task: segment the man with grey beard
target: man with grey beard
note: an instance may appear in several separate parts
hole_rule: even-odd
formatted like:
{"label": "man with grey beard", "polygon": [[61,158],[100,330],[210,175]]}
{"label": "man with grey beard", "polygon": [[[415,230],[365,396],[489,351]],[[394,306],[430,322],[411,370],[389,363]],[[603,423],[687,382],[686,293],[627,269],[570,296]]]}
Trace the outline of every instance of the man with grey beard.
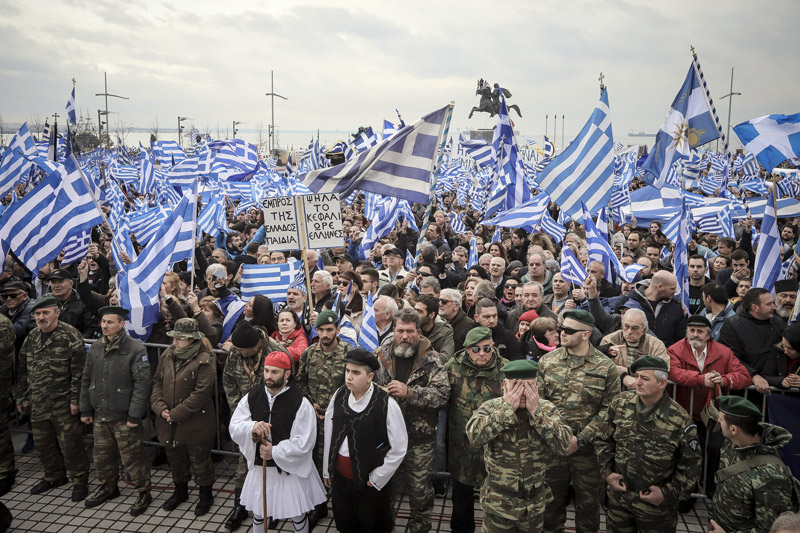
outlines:
{"label": "man with grey beard", "polygon": [[775,313],[781,318],[788,321],[793,311],[796,302],[798,287],[798,280],[792,279],[775,281],[776,307]]}
{"label": "man with grey beard", "polygon": [[421,335],[419,314],[412,309],[405,309],[396,314],[394,330],[376,351],[380,366],[375,379],[376,383],[392,395],[400,406],[409,436],[407,452],[399,471],[405,474],[411,514],[408,527],[411,532],[425,532],[431,530],[431,517],[434,501],[434,495],[431,481],[434,467],[437,422],[439,408],[447,404],[450,387],[447,373],[440,358],[432,349],[430,341]]}

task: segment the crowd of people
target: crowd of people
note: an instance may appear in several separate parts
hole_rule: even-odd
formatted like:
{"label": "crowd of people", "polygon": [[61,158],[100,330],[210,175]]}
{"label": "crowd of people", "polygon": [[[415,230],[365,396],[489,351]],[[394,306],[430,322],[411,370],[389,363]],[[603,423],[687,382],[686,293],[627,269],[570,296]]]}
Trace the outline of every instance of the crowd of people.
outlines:
{"label": "crowd of people", "polygon": [[[435,210],[415,205],[415,221],[406,220],[366,250],[363,196],[342,207],[346,240],[340,248],[306,251],[310,285],[292,285],[280,305],[261,294],[243,302],[239,290],[243,265],[300,261],[300,252],[271,251],[264,243],[263,214],[255,208],[229,217],[232,233],[198,241],[192,273],[180,262],[162,279],[160,317],[143,343],[125,332],[130,310],[119,307],[108,227],[97,226],[86,258],[68,266],[54,260],[33,276],[9,255],[0,278],[0,376],[2,408],[31,428],[26,448],[38,450],[44,477],[30,489],[36,495],[71,482],[72,500],[92,509],[118,497],[120,457],[136,495],[129,513],[139,516],[151,505],[150,460],[143,447],[146,434],[163,446],[175,487],[162,507],[170,512],[189,499],[191,478],[199,488],[194,514],[204,516],[214,503],[214,442],[235,443],[241,457],[233,478],[234,504],[223,526],[234,531],[251,517],[254,531],[263,531],[267,520],[289,520],[297,531],[309,531],[330,509],[339,531],[392,531],[392,498],[402,478],[411,509],[408,530],[430,531],[435,497],[451,492],[453,532],[475,531],[474,498],[479,493],[484,531],[561,531],[572,494],[577,532],[598,531],[604,502],[608,531],[676,531],[679,513],[690,509],[698,491],[711,498],[709,532],[768,531],[781,512],[797,510],[797,482],[776,454],[792,437],[784,428],[765,423],[760,396],[800,388],[800,324],[788,325],[798,294],[798,265],[790,266],[772,290],[752,286],[754,258],[750,217],[736,226],[734,239],[696,232],[689,244],[689,310],[680,301],[671,245],[656,221],[643,229],[627,223],[610,234],[610,244],[623,265],[642,264],[632,283],[610,277],[603,262],[590,260],[584,227],[571,222],[562,243],[526,229],[500,230],[479,224],[477,214],[454,207],[448,194]],[[16,472],[8,425],[0,423],[0,495],[14,488]],[[341,334],[344,315],[358,337],[373,315],[379,347],[370,351],[353,346]],[[569,248],[588,273],[582,284],[570,283],[560,271],[561,252]],[[783,259],[794,257],[798,230],[794,220],[780,220]],[[97,487],[89,493],[90,466],[82,439],[91,432]],[[453,231],[451,214],[459,217],[467,231]]]}

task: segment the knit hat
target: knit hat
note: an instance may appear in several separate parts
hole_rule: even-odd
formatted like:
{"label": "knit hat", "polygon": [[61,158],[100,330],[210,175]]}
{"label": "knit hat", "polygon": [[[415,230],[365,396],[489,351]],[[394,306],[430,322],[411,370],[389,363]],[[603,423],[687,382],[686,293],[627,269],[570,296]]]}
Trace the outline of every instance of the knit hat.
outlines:
{"label": "knit hat", "polygon": [[258,345],[262,337],[261,333],[247,321],[243,321],[233,332],[231,338],[233,345],[237,348],[252,348]]}
{"label": "knit hat", "polygon": [[522,322],[531,322],[539,317],[538,313],[534,310],[529,310],[524,313],[522,313],[517,323]]}

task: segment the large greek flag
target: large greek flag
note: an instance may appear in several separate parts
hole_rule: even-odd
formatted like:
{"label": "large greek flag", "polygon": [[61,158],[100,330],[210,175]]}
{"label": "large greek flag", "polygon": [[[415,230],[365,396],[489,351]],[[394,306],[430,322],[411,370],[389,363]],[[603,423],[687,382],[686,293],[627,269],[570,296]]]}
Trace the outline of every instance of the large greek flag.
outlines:
{"label": "large greek flag", "polygon": [[452,107],[448,105],[423,117],[411,126],[407,126],[389,139],[354,157],[345,163],[329,168],[312,171],[302,176],[304,185],[316,193],[338,193],[342,196],[347,196],[356,189],[396,197],[423,204],[429,204],[430,183],[438,148],[444,131],[451,115]]}
{"label": "large greek flag", "polygon": [[601,98],[590,118],[573,142],[562,152],[553,158],[538,177],[538,184],[562,210],[566,214],[577,220],[582,216],[581,203],[585,203],[590,213],[595,213],[609,202],[614,176],[614,146],[607,91],[603,91]]}
{"label": "large greek flag", "polygon": [[746,149],[755,155],[761,165],[769,172],[787,159],[800,157],[800,113],[791,115],[774,114],[757,118],[737,125],[733,129]]}
{"label": "large greek flag", "polygon": [[781,268],[781,254],[780,245],[781,241],[777,224],[774,199],[774,189],[772,189],[766,203],[755,259],[752,287],[764,288],[770,292],[773,288]]}
{"label": "large greek flag", "polygon": [[299,270],[303,269],[303,263],[299,260],[294,262],[264,265],[256,265],[246,264],[242,265],[241,292],[242,299],[246,301],[258,294],[266,296],[274,303],[285,302],[288,290]]}
{"label": "large greek flag", "polygon": [[34,139],[28,127],[27,123],[23,123],[18,132],[14,135],[5,151],[2,154],[2,158],[0,161],[0,198],[5,197],[22,178],[26,177],[32,166],[32,162],[24,156],[33,157],[37,155]]}

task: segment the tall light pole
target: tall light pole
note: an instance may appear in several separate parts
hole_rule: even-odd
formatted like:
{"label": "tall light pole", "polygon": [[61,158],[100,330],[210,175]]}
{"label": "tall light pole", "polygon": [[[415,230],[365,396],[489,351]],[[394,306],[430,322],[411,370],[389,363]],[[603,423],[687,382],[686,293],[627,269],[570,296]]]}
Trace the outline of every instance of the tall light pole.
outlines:
{"label": "tall light pole", "polygon": [[561,143],[562,149],[565,147],[564,130],[565,115],[563,113],[562,116],[562,145]]}
{"label": "tall light pole", "polygon": [[271,98],[271,124],[269,134],[269,146],[270,154],[275,147],[274,142],[275,127],[274,114],[274,97],[278,97],[288,101],[288,98],[274,92],[274,71],[271,70],[271,92],[265,94]]}
{"label": "tall light pole", "polygon": [[234,120],[232,123],[233,136],[234,140],[238,131],[237,129],[237,125],[244,124],[244,122],[236,121]]}
{"label": "tall light pole", "polygon": [[[733,83],[734,69],[732,66],[731,73],[731,77],[730,92],[726,95],[719,97],[722,99],[729,98],[729,105],[727,127],[726,138],[728,143],[730,143],[730,135],[729,137],[730,129],[731,114],[732,102],[732,97],[743,94],[738,92],[733,92]],[[717,148],[718,146],[718,140],[717,142]]]}
{"label": "tall light pole", "polygon": [[191,118],[180,116],[177,117],[178,123],[178,136],[179,144],[182,148],[182,135],[181,137],[183,126],[180,124],[184,121],[188,120],[192,120]]}
{"label": "tall light pole", "polygon": [[[103,111],[98,110],[98,115],[99,129],[102,129],[102,123],[100,119],[101,114],[102,115],[107,117],[109,113],[108,106],[108,97],[111,97],[128,100],[130,98],[122,96],[108,93],[107,80],[107,74],[108,73],[104,72],[104,93],[96,93],[96,96],[103,96],[105,100],[105,107]],[[110,145],[110,137],[107,136],[107,147],[111,146]],[[106,125],[108,125],[108,120],[106,117]],[[101,132],[99,130],[98,134],[99,136]]]}

